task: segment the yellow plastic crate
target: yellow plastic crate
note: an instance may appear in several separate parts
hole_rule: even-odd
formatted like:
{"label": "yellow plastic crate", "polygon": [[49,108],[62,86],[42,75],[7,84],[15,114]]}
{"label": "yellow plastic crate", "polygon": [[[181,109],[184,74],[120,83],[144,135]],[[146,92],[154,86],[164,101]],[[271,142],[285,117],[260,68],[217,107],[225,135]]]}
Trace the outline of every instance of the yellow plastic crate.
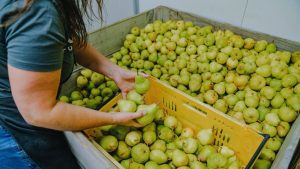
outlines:
{"label": "yellow plastic crate", "polygon": [[[203,128],[212,128],[215,138],[215,144],[219,146],[225,145],[234,150],[237,156],[246,168],[250,168],[259,155],[261,150],[268,138],[268,136],[263,134],[258,133],[253,129],[246,125],[241,123],[208,105],[203,103],[184,93],[167,85],[153,77],[148,77],[151,83],[149,91],[145,95],[145,103],[147,104],[156,103],[166,113],[177,117],[178,120],[182,123],[184,127],[190,127],[196,132]],[[96,147],[98,149],[119,168],[124,168],[93,139],[98,137],[101,132],[99,128],[95,128],[84,131]],[[122,99],[122,95],[120,94],[115,97],[100,109],[99,111],[108,112],[115,108],[116,111],[118,100]]]}

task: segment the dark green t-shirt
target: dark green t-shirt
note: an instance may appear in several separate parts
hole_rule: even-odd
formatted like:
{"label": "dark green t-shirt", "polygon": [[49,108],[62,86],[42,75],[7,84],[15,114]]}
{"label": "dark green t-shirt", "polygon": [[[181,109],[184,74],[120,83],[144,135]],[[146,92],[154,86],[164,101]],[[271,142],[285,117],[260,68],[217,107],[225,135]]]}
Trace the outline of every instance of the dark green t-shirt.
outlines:
{"label": "dark green t-shirt", "polygon": [[[68,145],[64,137],[62,132],[32,126],[26,123],[19,112],[16,106],[12,96],[9,83],[7,65],[24,70],[36,72],[47,72],[62,69],[61,82],[66,81],[71,74],[74,63],[74,59],[72,51],[68,50],[71,45],[68,40],[67,30],[65,32],[65,26],[62,21],[54,0],[35,0],[31,7],[27,11],[6,27],[0,29],[0,125],[6,128],[14,137],[19,144],[32,159],[42,168],[78,168],[76,160],[69,150]],[[10,13],[23,6],[25,0],[0,0],[0,24],[9,17]]]}
{"label": "dark green t-shirt", "polygon": [[[64,25],[61,20],[58,12],[55,6],[54,1],[50,0],[37,0],[32,6],[29,11],[26,12],[22,15],[14,22],[5,28],[0,28],[0,91],[6,91],[6,94],[10,94],[10,87],[8,79],[7,64],[20,69],[39,72],[44,72],[62,69],[61,81],[65,81],[69,77],[72,72],[74,60],[72,52],[67,49],[67,35],[65,32]],[[8,16],[10,12],[15,10],[23,5],[24,0],[17,1],[13,2],[12,0],[5,0],[0,2],[0,24]],[[0,98],[5,93],[1,92]]]}

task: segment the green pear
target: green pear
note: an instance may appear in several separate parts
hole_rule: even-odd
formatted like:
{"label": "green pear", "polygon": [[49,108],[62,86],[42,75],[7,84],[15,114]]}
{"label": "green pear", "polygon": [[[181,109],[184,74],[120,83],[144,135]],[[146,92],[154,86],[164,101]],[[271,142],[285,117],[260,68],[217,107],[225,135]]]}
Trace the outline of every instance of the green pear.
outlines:
{"label": "green pear", "polygon": [[220,150],[220,152],[224,157],[228,158],[234,156],[234,151],[228,147],[223,145]]}
{"label": "green pear", "polygon": [[179,135],[182,137],[194,137],[194,133],[193,129],[192,129],[188,127],[184,127],[182,130],[181,134]]}
{"label": "green pear", "polygon": [[77,86],[78,88],[82,88],[86,86],[87,86],[88,82],[88,79],[84,76],[78,76],[77,79],[76,84],[77,82]]}
{"label": "green pear", "polygon": [[280,119],[277,113],[268,113],[267,115],[266,113],[265,119],[266,123],[267,123],[273,126],[278,126],[279,122],[280,124]]}
{"label": "green pear", "polygon": [[277,132],[279,137],[285,137],[288,133],[290,129],[290,124],[287,122],[281,121],[277,127]]}
{"label": "green pear", "polygon": [[117,152],[116,152],[118,156],[122,159],[128,159],[130,156],[130,148],[124,141],[120,141],[118,145]]}
{"label": "green pear", "polygon": [[165,126],[163,126],[158,132],[158,137],[163,140],[167,142],[171,142],[175,139],[175,135],[173,131],[169,128]]}
{"label": "green pear", "polygon": [[126,126],[116,125],[114,126],[113,126],[109,129],[109,133],[114,136],[119,140],[124,141],[126,136],[130,131],[130,127]]}
{"label": "green pear", "polygon": [[182,147],[185,153],[190,154],[192,154],[196,152],[198,147],[198,143],[196,139],[192,138],[187,138],[183,140]]}
{"label": "green pear", "polygon": [[69,103],[70,101],[69,97],[65,96],[60,96],[59,100],[62,102]]}
{"label": "green pear", "polygon": [[127,95],[127,100],[129,100],[134,101],[136,104],[141,105],[139,104],[144,104],[144,100],[143,96],[138,93],[134,90],[130,91]]}
{"label": "green pear", "polygon": [[175,129],[175,134],[180,135],[183,129],[182,123],[178,121],[177,124],[177,125]]}
{"label": "green pear", "polygon": [[209,155],[207,159],[207,164],[208,168],[222,168],[226,167],[227,163],[227,158],[222,155],[223,154],[218,153],[214,153],[210,155]]}
{"label": "green pear", "polygon": [[271,168],[271,161],[267,160],[258,159],[254,164],[254,169],[267,169]]}
{"label": "green pear", "polygon": [[139,143],[140,143],[140,142],[142,138],[142,133],[139,131],[132,131],[130,132],[126,135],[125,140],[126,144],[130,146],[133,146]]}
{"label": "green pear", "polygon": [[200,162],[201,161],[195,161],[191,163],[190,164],[190,168],[193,169],[207,169],[206,165],[205,164]]}
{"label": "green pear", "polygon": [[135,112],[137,108],[136,103],[130,100],[119,100],[118,102],[118,106],[120,110],[120,112]]}
{"label": "green pear", "polygon": [[117,154],[113,154],[112,156],[116,161],[120,162],[122,160]]}
{"label": "green pear", "polygon": [[126,160],[122,160],[120,164],[126,169],[129,169],[130,163],[131,160],[132,162],[132,159],[128,159]]}
{"label": "green pear", "polygon": [[107,135],[107,136],[102,137],[100,141],[100,146],[105,150],[108,152],[112,152],[116,150],[118,147],[118,141],[116,137],[115,139],[115,137],[111,135]]}
{"label": "green pear", "polygon": [[82,100],[83,99],[83,95],[78,91],[73,91],[71,94],[70,99],[71,101]]}
{"label": "green pear", "polygon": [[145,166],[142,164],[140,164],[134,161],[131,161],[129,165],[129,169],[145,169]]}
{"label": "green pear", "polygon": [[134,87],[137,93],[142,94],[146,93],[149,90],[150,86],[150,81],[146,78],[141,75],[137,75],[135,78],[135,83]]}
{"label": "green pear", "polygon": [[193,162],[198,161],[197,156],[194,154],[187,154],[187,155],[189,159],[189,165]]}
{"label": "green pear", "polygon": [[85,102],[84,104],[83,100],[76,100],[71,102],[73,103],[71,104],[78,106],[84,106]]}
{"label": "green pear", "polygon": [[177,147],[175,143],[176,142],[171,142],[166,145],[167,147],[167,149],[174,149],[172,150],[177,149]]}
{"label": "green pear", "polygon": [[93,72],[91,77],[91,81],[97,86],[103,82],[104,80],[104,75],[94,72]]}
{"label": "green pear", "polygon": [[297,83],[298,82],[296,77],[292,74],[286,74],[288,75],[284,75],[282,79],[282,86],[285,87],[292,87],[296,85]]}
{"label": "green pear", "polygon": [[98,127],[102,130],[101,131],[107,132],[113,127],[115,126],[113,125],[107,125],[105,126]]}
{"label": "green pear", "polygon": [[197,134],[197,138],[203,146],[204,145],[208,145],[213,144],[214,140],[213,132],[212,129],[201,129]]}
{"label": "green pear", "polygon": [[149,124],[154,120],[156,112],[157,112],[159,107],[155,104],[150,104],[152,105],[139,105],[137,109],[137,111],[146,111],[146,115],[144,115],[144,116],[137,119],[136,119],[138,123],[144,126]]}
{"label": "green pear", "polygon": [[296,119],[298,114],[297,113],[296,111],[291,108],[283,106],[283,107],[280,108],[278,112],[278,115],[281,120],[287,122],[292,122]]}
{"label": "green pear", "polygon": [[86,102],[86,107],[93,109],[96,109],[99,104],[99,102],[94,99],[87,99]]}
{"label": "green pear", "polygon": [[156,132],[154,131],[147,131],[143,133],[143,139],[145,143],[145,144],[150,145],[154,142],[155,142],[156,138]]}
{"label": "green pear", "polygon": [[259,158],[266,160],[273,161],[274,160],[276,155],[274,151],[270,149],[267,148],[263,148],[262,150]]}
{"label": "green pear", "polygon": [[149,148],[146,144],[140,143],[132,147],[131,152],[132,159],[137,163],[141,164],[147,162],[149,160],[150,152]]}
{"label": "green pear", "polygon": [[143,132],[150,131],[156,132],[156,124],[157,123],[153,122],[147,125],[143,128]]}
{"label": "green pear", "polygon": [[269,134],[271,136],[269,137],[273,137],[277,134],[277,130],[276,127],[273,126],[268,124],[269,123],[265,123],[263,124],[263,128],[262,132],[266,134]]}
{"label": "green pear", "polygon": [[109,88],[115,93],[119,91],[119,89],[117,85],[114,81],[111,80],[106,82],[106,86]]}
{"label": "green pear", "polygon": [[256,130],[260,132],[262,131],[262,124],[258,122],[254,122],[254,123],[249,124],[249,126]]}
{"label": "green pear", "polygon": [[300,111],[300,103],[299,105],[300,101],[300,94],[295,94],[291,95],[291,96],[287,98],[286,102],[288,106],[292,107],[295,111]]}
{"label": "green pear", "polygon": [[177,149],[173,151],[172,161],[175,166],[178,167],[184,166],[188,165],[189,161],[187,154],[186,154],[182,151]]}
{"label": "green pear", "polygon": [[88,79],[91,78],[93,72],[89,69],[83,69],[83,71],[82,69],[80,73],[85,77]]}
{"label": "green pear", "polygon": [[173,130],[177,127],[178,123],[178,119],[177,121],[176,117],[170,115],[166,117],[164,121],[164,125],[167,127],[168,127]]}
{"label": "green pear", "polygon": [[292,54],[291,61],[292,59],[292,63],[295,63],[300,60],[300,51],[294,51]]}
{"label": "green pear", "polygon": [[90,94],[94,96],[99,96],[101,92],[99,88],[93,88],[92,90],[91,88]]}
{"label": "green pear", "polygon": [[158,167],[161,169],[174,169],[172,167],[167,164],[163,164]]}
{"label": "green pear", "polygon": [[272,100],[271,99],[271,104],[273,107],[274,108],[280,108],[284,102],[284,100],[283,96],[279,93],[278,92]]}
{"label": "green pear", "polygon": [[166,155],[163,151],[159,150],[152,150],[150,153],[150,160],[156,162],[157,164],[161,164],[166,163],[168,159]]}
{"label": "green pear", "polygon": [[270,138],[266,143],[266,148],[270,149],[276,152],[280,149],[281,145],[281,142],[277,139],[274,137],[272,138]]}
{"label": "green pear", "polygon": [[160,168],[158,164],[156,162],[152,161],[149,161],[145,163],[145,169],[159,169]]}
{"label": "green pear", "polygon": [[198,156],[198,160],[202,162],[206,162],[208,157],[212,154],[217,153],[217,151],[214,147],[210,145],[206,145],[206,147],[205,145],[199,153]]}
{"label": "green pear", "polygon": [[181,149],[182,151],[183,147],[183,143],[186,138],[184,137],[180,137],[176,138],[174,142],[176,146],[174,146],[176,147],[172,149]]}
{"label": "green pear", "polygon": [[150,146],[150,150],[160,150],[164,152],[165,152],[167,148],[166,149],[166,145],[165,141],[161,140],[157,140]]}

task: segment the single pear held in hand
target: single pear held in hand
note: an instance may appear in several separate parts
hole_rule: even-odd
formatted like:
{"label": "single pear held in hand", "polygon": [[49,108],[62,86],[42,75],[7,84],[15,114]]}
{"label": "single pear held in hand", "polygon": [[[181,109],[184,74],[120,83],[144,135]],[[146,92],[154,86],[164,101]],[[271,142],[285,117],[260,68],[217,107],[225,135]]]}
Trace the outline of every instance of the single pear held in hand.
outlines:
{"label": "single pear held in hand", "polygon": [[150,81],[148,79],[141,75],[137,75],[135,78],[135,82],[134,87],[136,92],[140,94],[144,94],[145,93],[149,90],[150,86]]}

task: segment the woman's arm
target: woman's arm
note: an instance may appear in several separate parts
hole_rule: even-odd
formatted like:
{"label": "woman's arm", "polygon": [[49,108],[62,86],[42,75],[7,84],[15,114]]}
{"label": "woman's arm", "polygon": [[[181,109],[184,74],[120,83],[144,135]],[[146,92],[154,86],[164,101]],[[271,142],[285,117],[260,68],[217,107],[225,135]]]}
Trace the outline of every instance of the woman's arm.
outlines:
{"label": "woman's arm", "polygon": [[75,53],[76,61],[81,65],[85,67],[89,68],[94,71],[103,73],[104,74],[110,78],[113,79],[120,73],[121,68],[117,66],[117,65],[113,63],[106,57],[96,50],[92,45],[88,43],[87,46],[79,49],[77,48],[75,49]]}
{"label": "woman's arm", "polygon": [[30,124],[36,126],[59,130],[80,130],[104,125],[111,124],[120,124],[140,126],[132,120],[143,115],[143,113],[105,113],[82,107],[60,102],[56,100],[56,96],[59,85],[61,71],[60,70],[49,72],[33,72],[19,69],[8,65],[9,77],[12,93],[17,106],[24,119]]}

